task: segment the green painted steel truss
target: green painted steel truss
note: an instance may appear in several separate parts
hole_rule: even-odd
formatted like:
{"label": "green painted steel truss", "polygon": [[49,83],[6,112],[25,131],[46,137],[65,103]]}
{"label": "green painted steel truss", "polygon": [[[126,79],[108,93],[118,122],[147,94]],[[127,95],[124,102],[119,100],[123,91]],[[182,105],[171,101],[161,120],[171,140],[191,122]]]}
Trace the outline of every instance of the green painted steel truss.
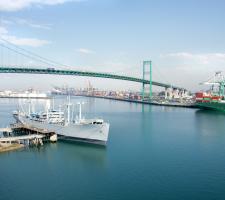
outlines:
{"label": "green painted steel truss", "polygon": [[[62,75],[81,76],[94,77],[105,78],[114,79],[123,80],[141,83],[148,84],[150,84],[150,81],[138,78],[126,76],[117,75],[106,73],[102,73],[85,71],[69,70],[65,70],[50,68],[45,69],[39,68],[20,68],[4,67],[0,67],[0,73],[12,73],[35,74],[43,74]],[[177,89],[185,89],[171,85],[158,82],[152,81],[152,85],[168,88],[171,87]]]}

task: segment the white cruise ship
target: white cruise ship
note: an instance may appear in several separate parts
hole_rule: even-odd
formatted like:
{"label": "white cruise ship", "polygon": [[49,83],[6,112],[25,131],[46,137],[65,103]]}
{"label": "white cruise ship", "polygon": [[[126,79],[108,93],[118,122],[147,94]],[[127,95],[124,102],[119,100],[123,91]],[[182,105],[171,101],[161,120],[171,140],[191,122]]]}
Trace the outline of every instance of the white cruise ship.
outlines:
{"label": "white cruise ship", "polygon": [[59,110],[51,109],[47,109],[46,112],[34,113],[27,113],[19,111],[14,112],[14,116],[17,121],[25,125],[41,129],[48,130],[49,132],[53,132],[57,134],[58,139],[67,140],[72,140],[99,144],[106,145],[108,139],[109,127],[110,125],[102,119],[97,118],[95,119],[86,119],[82,117],[82,110],[81,112],[82,103],[78,103],[79,107],[79,113],[76,117],[71,119],[71,113],[70,108],[72,104],[68,103],[67,105],[66,114],[67,115],[65,118],[65,112]]}

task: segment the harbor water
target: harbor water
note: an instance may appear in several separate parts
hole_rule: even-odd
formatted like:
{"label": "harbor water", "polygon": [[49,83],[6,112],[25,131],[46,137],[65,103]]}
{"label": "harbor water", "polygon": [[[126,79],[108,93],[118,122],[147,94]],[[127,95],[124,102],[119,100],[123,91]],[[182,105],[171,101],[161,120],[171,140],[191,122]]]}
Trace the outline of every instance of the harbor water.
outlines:
{"label": "harbor water", "polygon": [[[56,200],[70,199],[89,200],[104,200],[161,199],[182,200],[199,199],[225,199],[225,193],[225,114],[217,112],[194,109],[154,106],[103,99],[75,97],[70,100],[74,103],[81,101],[85,101],[83,112],[87,118],[95,116],[101,117],[110,122],[109,138],[107,147],[78,143],[58,142],[54,144],[47,144],[41,147],[28,147],[15,151],[0,154],[0,200],[28,199],[37,200],[41,199]],[[13,122],[12,111],[27,100],[0,99],[0,126],[4,127]],[[65,98],[59,96],[55,101],[55,106],[65,102]],[[36,100],[38,110],[46,100]]]}

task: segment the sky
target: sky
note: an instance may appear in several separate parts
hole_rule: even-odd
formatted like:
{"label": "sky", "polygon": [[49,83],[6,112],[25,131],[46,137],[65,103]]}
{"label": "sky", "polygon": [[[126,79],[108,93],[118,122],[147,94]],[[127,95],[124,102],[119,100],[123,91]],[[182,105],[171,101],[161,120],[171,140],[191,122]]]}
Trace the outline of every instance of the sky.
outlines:
{"label": "sky", "polygon": [[[142,60],[151,60],[153,69],[153,80],[176,85],[195,91],[200,88],[199,83],[204,81],[213,76],[215,71],[225,71],[225,28],[224,24],[225,14],[225,0],[219,0],[172,0],[168,1],[164,0],[0,0],[0,37],[5,39],[18,46],[54,61],[68,65],[70,69],[77,69],[86,71],[107,72],[138,77],[142,77]],[[140,90],[141,84],[123,81],[92,78],[54,76],[46,75],[19,75],[1,74],[0,89],[24,89],[30,87],[43,90],[48,89],[55,85],[59,86],[66,85],[70,87],[85,87],[89,80],[93,86],[103,89]],[[10,58],[11,62],[16,62],[19,58],[13,54]],[[32,65],[32,61],[24,61]]]}

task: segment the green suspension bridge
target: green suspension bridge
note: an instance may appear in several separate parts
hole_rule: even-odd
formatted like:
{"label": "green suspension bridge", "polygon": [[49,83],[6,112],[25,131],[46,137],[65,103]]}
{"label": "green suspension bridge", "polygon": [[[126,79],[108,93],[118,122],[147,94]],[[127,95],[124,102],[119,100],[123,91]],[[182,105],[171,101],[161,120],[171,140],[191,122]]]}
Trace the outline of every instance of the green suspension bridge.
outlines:
{"label": "green suspension bridge", "polygon": [[[122,80],[140,83],[142,84],[142,94],[144,97],[145,91],[145,85],[150,85],[148,93],[151,99],[152,93],[152,85],[161,87],[165,88],[169,88],[181,90],[185,90],[184,88],[180,87],[170,84],[158,82],[152,80],[152,65],[151,61],[143,61],[143,78],[130,77],[132,76],[117,75],[110,73],[102,73],[86,71],[79,70],[61,69],[55,68],[51,66],[60,66],[65,67],[65,65],[56,62],[40,56],[17,46],[12,44],[5,40],[0,38],[0,45],[1,49],[0,54],[0,73],[26,74],[40,74],[63,75],[75,76],[92,77],[96,77],[109,79],[113,79]],[[46,68],[30,66],[22,67],[24,65],[20,64],[20,63],[13,67],[9,67],[10,65],[6,62],[3,61],[7,60],[4,56],[4,52],[3,49],[7,51],[8,60],[12,59],[9,56],[9,52],[20,56],[28,58],[30,60],[38,61],[39,63],[43,63],[49,65]],[[147,78],[146,68],[149,69],[148,74]],[[148,64],[149,68],[145,66]]]}
{"label": "green suspension bridge", "polygon": [[[31,68],[7,67],[0,67],[0,73],[4,73],[31,74],[43,74],[62,75],[79,76],[94,77],[105,78],[114,79],[123,80],[141,83],[148,84],[150,84],[150,81],[139,78],[132,77],[126,76],[116,75],[108,73],[102,73],[94,72],[82,71],[70,70],[53,69]],[[168,84],[152,81],[152,85],[168,88],[170,87],[176,89],[183,89],[183,88],[175,86]]]}

